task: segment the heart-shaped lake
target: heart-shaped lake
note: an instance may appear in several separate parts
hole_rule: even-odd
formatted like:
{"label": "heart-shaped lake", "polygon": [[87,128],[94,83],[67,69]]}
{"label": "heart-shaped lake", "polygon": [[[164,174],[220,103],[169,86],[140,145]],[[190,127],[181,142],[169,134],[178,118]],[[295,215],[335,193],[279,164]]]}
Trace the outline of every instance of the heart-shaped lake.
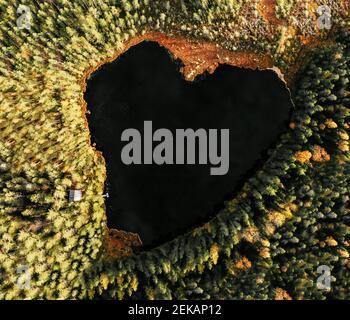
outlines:
{"label": "heart-shaped lake", "polygon": [[[88,117],[92,140],[103,153],[107,166],[106,190],[110,196],[106,200],[108,223],[109,227],[138,233],[145,245],[154,245],[185,231],[204,221],[217,212],[225,199],[233,196],[237,188],[241,187],[243,182],[266,158],[266,150],[275,144],[280,134],[286,130],[293,106],[286,86],[273,71],[256,71],[231,67],[225,65],[218,68],[214,74],[191,83],[184,80],[178,70],[179,62],[175,64],[165,49],[154,43],[144,42],[130,49],[114,62],[105,65],[89,79],[85,96],[91,115]],[[204,129],[207,143],[203,151],[198,146],[195,151],[196,159],[194,164],[176,162],[176,135],[177,129]],[[218,157],[226,146],[229,154],[222,158],[222,165],[226,160],[229,165],[227,173],[220,175],[211,175],[211,167],[219,167],[210,163],[210,133],[209,129],[217,129]],[[161,142],[152,140],[154,132],[160,128],[166,129],[170,134],[167,147],[163,151],[163,157],[174,160],[161,165],[153,162],[152,155],[154,150]],[[134,163],[126,164],[121,155],[128,142],[122,140],[122,133],[131,128],[138,135],[133,142],[133,147],[129,154]],[[229,129],[229,144],[225,146],[220,137],[220,129]],[[205,154],[207,164],[198,163],[199,153]],[[145,120],[153,126],[145,131]],[[188,153],[185,147],[184,160]],[[154,163],[145,164],[148,160]]]}

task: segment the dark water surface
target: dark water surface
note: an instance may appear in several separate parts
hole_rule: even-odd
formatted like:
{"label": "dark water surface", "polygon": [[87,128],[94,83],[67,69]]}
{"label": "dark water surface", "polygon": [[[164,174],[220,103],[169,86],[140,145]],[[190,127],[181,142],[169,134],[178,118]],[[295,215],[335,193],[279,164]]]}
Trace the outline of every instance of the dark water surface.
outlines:
{"label": "dark water surface", "polygon": [[[108,222],[109,227],[116,228],[138,233],[145,245],[153,245],[178,234],[203,221],[218,210],[223,200],[233,196],[235,190],[242,185],[242,181],[261,160],[264,151],[275,143],[279,135],[286,130],[292,107],[288,91],[285,86],[272,71],[255,71],[225,66],[220,66],[214,74],[192,83],[186,82],[178,71],[179,62],[175,64],[165,50],[154,43],[145,42],[132,48],[117,60],[99,69],[88,82],[87,91],[85,97],[91,114],[88,118],[93,142],[97,143],[97,148],[102,151],[107,163],[107,180],[106,189],[110,196],[106,199]],[[121,151],[127,142],[121,142],[121,133],[128,128],[136,128],[142,133],[145,119],[153,121],[153,129],[166,128],[175,133],[175,129],[198,128],[230,129],[230,168],[226,176],[210,176],[210,165],[124,165],[121,160]]]}

